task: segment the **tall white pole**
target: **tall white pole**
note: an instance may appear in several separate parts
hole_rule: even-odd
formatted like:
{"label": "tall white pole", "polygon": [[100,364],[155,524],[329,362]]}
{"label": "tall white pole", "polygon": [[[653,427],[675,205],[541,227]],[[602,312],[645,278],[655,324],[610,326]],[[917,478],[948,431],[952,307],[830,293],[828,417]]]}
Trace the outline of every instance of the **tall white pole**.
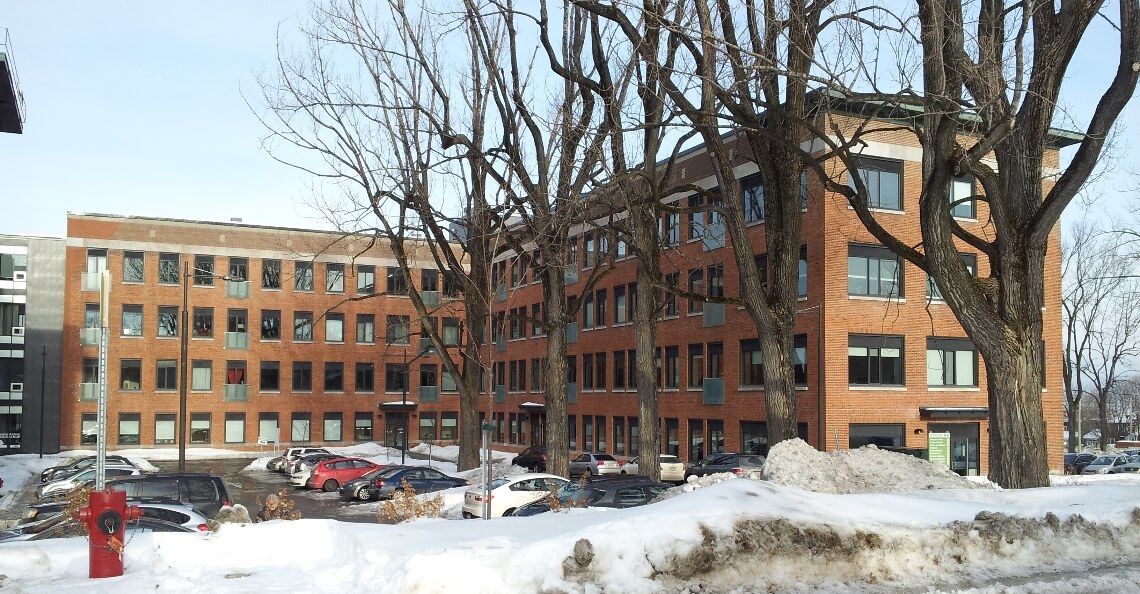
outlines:
{"label": "tall white pole", "polygon": [[107,381],[108,375],[107,368],[109,333],[109,319],[111,280],[109,270],[102,270],[100,274],[100,306],[101,326],[99,360],[99,391],[97,415],[97,434],[96,475],[95,490],[102,490],[105,485],[105,480],[107,425]]}

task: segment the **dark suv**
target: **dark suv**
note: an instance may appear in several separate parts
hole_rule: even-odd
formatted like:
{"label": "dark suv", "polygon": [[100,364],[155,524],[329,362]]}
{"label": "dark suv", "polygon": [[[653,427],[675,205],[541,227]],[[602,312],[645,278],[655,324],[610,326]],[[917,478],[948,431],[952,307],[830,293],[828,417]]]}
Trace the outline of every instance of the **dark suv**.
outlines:
{"label": "dark suv", "polygon": [[761,471],[766,459],[760,455],[756,455],[729,453],[720,453],[711,456],[689,467],[684,474],[686,480],[691,476],[703,476],[713,474],[730,472],[734,474],[742,474],[748,471]]}
{"label": "dark suv", "polygon": [[512,460],[512,464],[518,466],[525,468],[532,472],[546,472],[547,452],[546,447],[540,446],[531,446],[524,450]]}
{"label": "dark suv", "polygon": [[136,476],[107,481],[107,487],[127,492],[127,498],[165,498],[188,504],[199,509],[209,518],[213,518],[223,506],[231,506],[231,500],[222,477],[203,473],[161,473]]}
{"label": "dark suv", "polygon": [[[652,481],[648,477],[637,475],[627,475],[614,477],[600,477],[589,483],[583,484],[571,482],[559,489],[554,495],[558,499],[560,507],[599,507],[622,508],[641,506],[650,502],[671,486],[666,484]],[[515,512],[514,516],[530,516],[550,511],[550,500],[545,498],[518,508]]]}

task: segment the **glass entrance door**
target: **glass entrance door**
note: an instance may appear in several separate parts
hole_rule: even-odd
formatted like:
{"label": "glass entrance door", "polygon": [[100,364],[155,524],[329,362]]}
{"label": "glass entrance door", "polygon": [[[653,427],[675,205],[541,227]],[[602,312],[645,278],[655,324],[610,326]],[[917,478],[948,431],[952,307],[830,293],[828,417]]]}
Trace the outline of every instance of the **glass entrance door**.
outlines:
{"label": "glass entrance door", "polygon": [[404,412],[385,412],[385,434],[384,445],[390,447],[403,449],[406,445],[407,441],[406,434],[407,429],[408,413]]}
{"label": "glass entrance door", "polygon": [[963,476],[977,476],[979,472],[979,423],[944,423],[942,424],[930,424],[927,430],[931,433],[950,433],[950,458],[951,470]]}

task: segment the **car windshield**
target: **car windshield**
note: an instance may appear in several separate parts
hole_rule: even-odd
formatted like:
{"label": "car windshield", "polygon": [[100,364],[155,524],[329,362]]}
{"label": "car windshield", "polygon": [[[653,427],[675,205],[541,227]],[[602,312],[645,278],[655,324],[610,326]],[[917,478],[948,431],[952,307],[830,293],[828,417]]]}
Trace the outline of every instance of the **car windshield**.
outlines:
{"label": "car windshield", "polygon": [[673,455],[659,455],[659,461],[662,463],[678,463],[679,461],[678,457]]}
{"label": "car windshield", "polygon": [[1114,463],[1117,457],[1113,456],[1102,456],[1093,461],[1092,465],[1110,465]]}

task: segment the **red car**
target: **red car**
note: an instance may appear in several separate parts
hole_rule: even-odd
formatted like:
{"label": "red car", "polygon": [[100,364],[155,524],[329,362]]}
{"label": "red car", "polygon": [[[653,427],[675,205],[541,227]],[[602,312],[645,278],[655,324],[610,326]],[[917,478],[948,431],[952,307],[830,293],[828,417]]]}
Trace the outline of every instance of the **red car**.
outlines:
{"label": "red car", "polygon": [[337,491],[344,482],[358,478],[369,471],[380,467],[381,465],[363,459],[351,458],[339,458],[322,461],[315,466],[310,476],[307,486],[312,489],[320,488],[327,492]]}

